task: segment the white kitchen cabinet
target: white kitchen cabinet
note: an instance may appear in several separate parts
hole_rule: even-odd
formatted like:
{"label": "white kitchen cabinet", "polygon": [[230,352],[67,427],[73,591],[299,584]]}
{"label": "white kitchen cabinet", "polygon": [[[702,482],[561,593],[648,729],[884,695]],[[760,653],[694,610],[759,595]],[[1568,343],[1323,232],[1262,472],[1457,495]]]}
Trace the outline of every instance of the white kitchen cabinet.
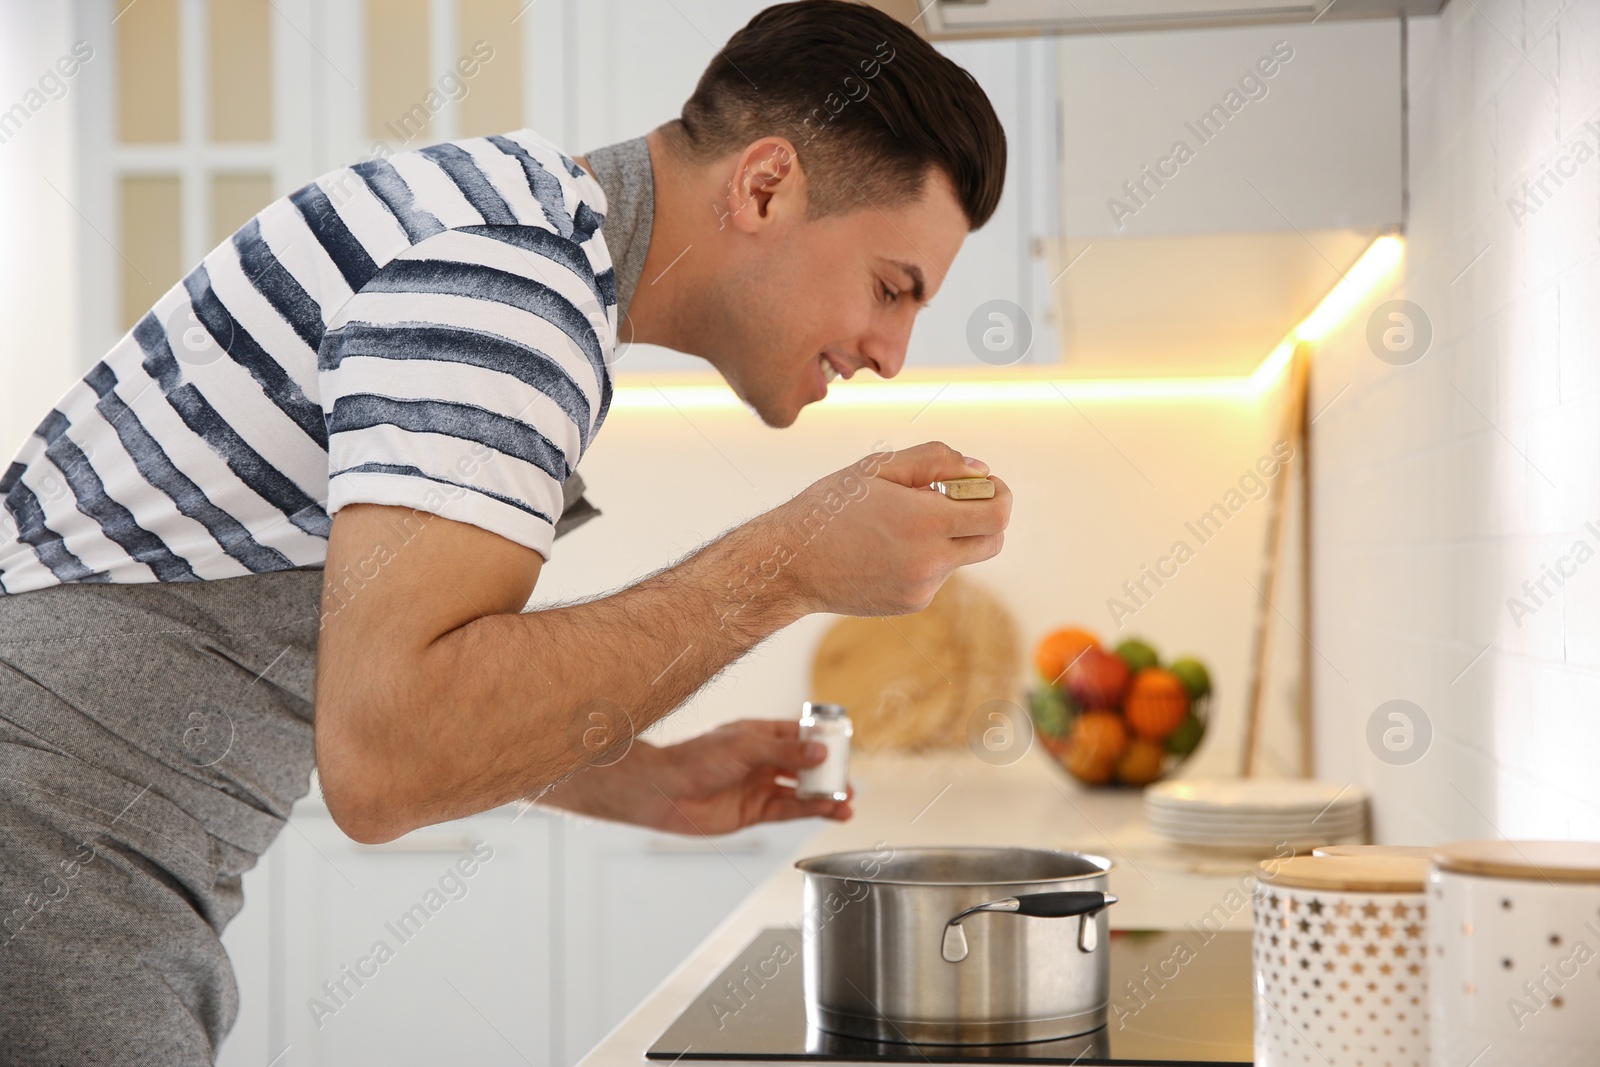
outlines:
{"label": "white kitchen cabinet", "polygon": [[1061,213],[1063,235],[1088,240],[1181,234],[1383,227],[1403,222],[1401,28],[1398,18],[1283,25],[1061,37],[1057,44],[1062,108]]}
{"label": "white kitchen cabinet", "polygon": [[715,838],[668,835],[610,823],[570,818],[553,821],[562,939],[555,1013],[561,1041],[560,1067],[576,1062],[672,972],[753,889],[790,857],[820,828],[817,819],[766,825]]}
{"label": "white kitchen cabinet", "polygon": [[283,853],[283,1011],[287,1064],[328,1065],[364,1062],[401,1065],[457,1062],[546,1065],[550,1063],[550,968],[552,921],[547,823],[534,812],[521,819],[498,812],[421,830],[381,847],[352,843],[329,818],[304,818],[291,823]]}
{"label": "white kitchen cabinet", "polygon": [[235,1025],[218,1056],[217,1067],[261,1067],[270,1062],[283,1048],[272,1048],[273,1029],[271,1005],[274,999],[273,974],[273,925],[271,921],[273,899],[270,890],[274,860],[283,853],[284,843],[282,836],[243,879],[245,907],[227,928],[222,940],[234,967],[239,993],[240,1011]]}
{"label": "white kitchen cabinet", "polygon": [[[511,808],[416,832],[386,846],[364,847],[349,840],[315,800],[307,800],[246,880],[246,907],[223,937],[238,975],[241,1005],[238,1023],[219,1054],[218,1067],[248,1067],[382,1063],[395,1067],[452,1062],[562,1067],[574,1063],[658,985],[745,897],[819,829],[817,820],[759,827],[717,839],[668,835],[531,808],[520,816]],[[464,856],[477,859],[469,876],[455,866]]]}
{"label": "white kitchen cabinet", "polygon": [[[1007,140],[1007,167],[1003,194],[994,215],[981,230],[969,234],[932,301],[918,316],[909,347],[908,365],[1024,366],[1059,362],[1060,356],[1051,300],[1052,269],[1042,252],[1045,240],[1057,233],[1056,50],[1049,40],[991,40],[940,43],[938,49],[971,73],[986,92],[1004,128]],[[1025,317],[1011,324],[1014,338],[1030,332],[1032,344],[992,351],[982,346],[983,331],[999,324],[990,313]],[[998,308],[993,301],[1006,301],[1017,310]]]}

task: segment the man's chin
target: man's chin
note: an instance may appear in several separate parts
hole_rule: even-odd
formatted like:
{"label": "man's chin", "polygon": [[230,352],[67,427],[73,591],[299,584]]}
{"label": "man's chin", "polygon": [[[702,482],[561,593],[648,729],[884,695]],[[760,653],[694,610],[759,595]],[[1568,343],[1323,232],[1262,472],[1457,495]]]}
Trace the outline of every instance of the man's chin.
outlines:
{"label": "man's chin", "polygon": [[752,408],[764,424],[772,428],[782,429],[793,425],[797,420],[803,405],[797,407],[789,408],[779,411],[774,411],[766,407],[758,407]]}
{"label": "man's chin", "polygon": [[[807,401],[803,400],[796,400],[786,397],[752,397],[740,395],[747,408],[755,414],[765,426],[780,429],[787,428],[795,423]],[[741,390],[735,389],[736,394],[740,394]]]}

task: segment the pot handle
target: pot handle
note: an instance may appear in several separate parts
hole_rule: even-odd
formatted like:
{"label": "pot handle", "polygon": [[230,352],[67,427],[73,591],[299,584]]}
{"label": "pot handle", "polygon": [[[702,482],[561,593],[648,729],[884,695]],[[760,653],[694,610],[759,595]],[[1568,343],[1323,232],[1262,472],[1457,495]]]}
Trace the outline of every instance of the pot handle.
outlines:
{"label": "pot handle", "polygon": [[1082,891],[1064,891],[1028,894],[994,900],[968,908],[947,921],[942,944],[942,957],[948,962],[956,963],[966,959],[968,948],[961,924],[966,917],[979,912],[1011,913],[1048,918],[1080,917],[1079,948],[1085,952],[1093,952],[1097,946],[1097,925],[1094,920],[1097,913],[1116,903],[1118,899],[1114,894]]}
{"label": "pot handle", "polygon": [[1016,913],[1036,917],[1067,917],[1100,911],[1118,900],[1114,895],[1096,892],[1083,892],[1075,891],[1027,894],[1014,898],[1017,902]]}

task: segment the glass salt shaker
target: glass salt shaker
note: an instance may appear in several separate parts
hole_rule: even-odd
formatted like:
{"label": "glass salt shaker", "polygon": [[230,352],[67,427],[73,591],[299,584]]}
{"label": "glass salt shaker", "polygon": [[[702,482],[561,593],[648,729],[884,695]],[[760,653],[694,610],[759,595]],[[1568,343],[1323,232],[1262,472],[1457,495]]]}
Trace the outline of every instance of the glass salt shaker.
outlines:
{"label": "glass salt shaker", "polygon": [[849,756],[853,725],[844,705],[808,702],[803,703],[799,734],[801,741],[816,741],[827,746],[827,755],[822,763],[798,771],[796,794],[800,798],[824,797],[839,801],[847,800]]}

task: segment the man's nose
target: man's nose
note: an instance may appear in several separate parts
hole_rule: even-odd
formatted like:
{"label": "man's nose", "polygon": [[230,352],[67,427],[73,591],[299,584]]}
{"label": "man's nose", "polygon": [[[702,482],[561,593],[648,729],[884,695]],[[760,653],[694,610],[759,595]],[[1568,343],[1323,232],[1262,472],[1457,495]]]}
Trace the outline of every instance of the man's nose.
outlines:
{"label": "man's nose", "polygon": [[862,354],[880,378],[889,379],[897,375],[905,366],[910,336],[914,320],[909,318],[885,325],[863,340]]}

